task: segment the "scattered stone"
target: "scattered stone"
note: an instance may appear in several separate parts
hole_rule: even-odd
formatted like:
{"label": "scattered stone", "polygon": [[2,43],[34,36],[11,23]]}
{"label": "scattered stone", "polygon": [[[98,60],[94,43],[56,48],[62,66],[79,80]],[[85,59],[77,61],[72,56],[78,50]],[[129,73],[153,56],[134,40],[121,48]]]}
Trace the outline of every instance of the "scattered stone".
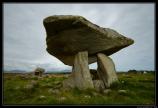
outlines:
{"label": "scattered stone", "polygon": [[94,96],[98,96],[99,94],[96,92],[92,92],[93,97]]}
{"label": "scattered stone", "polygon": [[59,83],[59,84],[54,86],[53,88],[56,89],[60,89],[62,86],[63,85]]}
{"label": "scattered stone", "polygon": [[125,83],[125,81],[121,81],[121,83]]}
{"label": "scattered stone", "polygon": [[50,75],[48,75],[48,78],[52,78],[52,76]]}
{"label": "scattered stone", "polygon": [[47,84],[43,84],[40,86],[48,88],[53,88],[54,86],[50,83],[45,83]]}
{"label": "scattered stone", "polygon": [[24,89],[28,91],[32,91],[34,88],[38,86],[38,82],[33,80],[32,79],[29,83],[24,86]]}
{"label": "scattered stone", "polygon": [[143,74],[147,74],[146,70],[145,72],[144,70]]}
{"label": "scattered stone", "polygon": [[67,74],[63,76],[65,77],[66,78],[67,78],[71,75]]}
{"label": "scattered stone", "polygon": [[20,89],[20,86],[16,86],[15,89],[16,90]]}
{"label": "scattered stone", "polygon": [[65,97],[61,97],[61,100],[65,100],[67,98]]}
{"label": "scattered stone", "polygon": [[102,80],[93,80],[93,84],[95,89],[96,89],[96,91],[100,92],[105,89],[105,88],[104,84]]}
{"label": "scattered stone", "polygon": [[132,76],[126,76],[126,78],[132,78]]}
{"label": "scattered stone", "polygon": [[43,77],[39,76],[38,79],[39,80],[43,80]]}
{"label": "scattered stone", "polygon": [[29,77],[27,75],[23,74],[21,76],[20,74],[20,79],[25,80],[29,79]]}
{"label": "scattered stone", "polygon": [[75,85],[74,80],[72,76],[70,76],[70,77],[62,82],[63,88],[66,89],[75,88]]}
{"label": "scattered stone", "polygon": [[43,75],[43,78],[49,78],[49,75]]}
{"label": "scattered stone", "polygon": [[28,84],[24,86],[24,89],[29,90],[31,90],[35,87],[31,84]]}
{"label": "scattered stone", "polygon": [[41,99],[45,99],[47,97],[43,95],[42,95],[38,97]]}
{"label": "scattered stone", "polygon": [[57,100],[62,101],[66,100],[66,97],[58,97],[60,98]]}
{"label": "scattered stone", "polygon": [[53,89],[48,89],[48,93],[53,93]]}
{"label": "scattered stone", "polygon": [[127,90],[118,90],[118,93],[121,94],[126,94],[127,92]]}
{"label": "scattered stone", "polygon": [[60,83],[60,81],[55,81],[54,83],[55,85],[59,85]]}
{"label": "scattered stone", "polygon": [[109,94],[112,90],[110,89],[106,89],[102,92],[105,94]]}
{"label": "scattered stone", "polygon": [[59,94],[60,93],[58,89],[56,89],[52,91],[52,93],[57,94]]}
{"label": "scattered stone", "polygon": [[59,90],[57,89],[49,89],[48,92],[51,93],[55,94],[59,94]]}
{"label": "scattered stone", "polygon": [[33,80],[32,80],[30,84],[34,86],[38,86],[38,82]]}
{"label": "scattered stone", "polygon": [[83,96],[86,98],[91,98],[91,96],[87,95]]}

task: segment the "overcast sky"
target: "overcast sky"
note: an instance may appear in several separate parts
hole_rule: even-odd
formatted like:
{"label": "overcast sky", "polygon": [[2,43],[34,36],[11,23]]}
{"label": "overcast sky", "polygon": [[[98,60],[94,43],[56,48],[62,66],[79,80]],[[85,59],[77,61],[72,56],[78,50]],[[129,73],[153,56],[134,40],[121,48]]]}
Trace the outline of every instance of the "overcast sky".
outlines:
{"label": "overcast sky", "polygon": [[[20,70],[32,71],[38,66],[42,67],[46,69],[46,71],[51,70],[55,71],[70,70],[71,68],[70,66],[64,65],[61,61],[54,57],[50,55],[46,52],[46,34],[45,29],[43,25],[43,19],[49,16],[54,15],[80,15],[84,17],[93,23],[105,28],[111,28],[117,31],[124,36],[132,38],[135,42],[134,44],[121,50],[110,56],[113,60],[117,71],[128,71],[129,69],[146,70],[155,70],[154,43],[155,45],[154,28],[155,25],[154,20],[154,4],[147,4],[143,3],[135,4],[108,4],[104,3],[98,4],[100,3],[94,4],[70,4],[66,3],[60,4],[34,4],[36,3],[30,4],[19,4],[21,3],[13,4],[11,3],[9,4],[4,3],[3,8],[3,48],[4,55],[3,58],[4,63],[3,64],[5,70],[22,69]],[[97,69],[97,63],[89,64],[90,68]]]}

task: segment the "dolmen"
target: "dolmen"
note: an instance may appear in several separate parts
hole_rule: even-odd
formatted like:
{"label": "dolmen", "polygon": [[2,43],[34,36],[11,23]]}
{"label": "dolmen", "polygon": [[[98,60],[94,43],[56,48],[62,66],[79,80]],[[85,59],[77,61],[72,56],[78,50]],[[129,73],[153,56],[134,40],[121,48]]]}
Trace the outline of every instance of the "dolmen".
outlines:
{"label": "dolmen", "polygon": [[[45,18],[43,21],[44,26],[46,31],[46,39],[47,49],[46,47],[47,52],[53,56],[54,56],[67,65],[72,66],[72,73],[70,77],[64,81],[63,82],[63,86],[66,87],[72,88],[76,87],[81,90],[90,88],[99,90],[98,89],[100,88],[105,89],[110,87],[113,83],[118,81],[118,78],[117,78],[115,66],[113,61],[109,56],[126,47],[134,43],[134,40],[131,39],[124,36],[120,34],[116,31],[112,29],[108,28],[104,28],[92,23],[83,17],[82,16],[68,15],[53,15],[55,16],[50,16]],[[92,79],[92,76],[90,72],[89,65],[90,64],[95,62],[97,62],[98,66],[97,71],[96,71],[99,78],[100,79]]]}

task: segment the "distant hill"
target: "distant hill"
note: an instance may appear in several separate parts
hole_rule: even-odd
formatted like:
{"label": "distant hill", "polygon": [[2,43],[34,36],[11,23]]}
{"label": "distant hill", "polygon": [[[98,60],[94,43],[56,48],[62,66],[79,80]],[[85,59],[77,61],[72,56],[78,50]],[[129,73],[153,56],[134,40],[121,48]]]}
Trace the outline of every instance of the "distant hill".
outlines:
{"label": "distant hill", "polygon": [[[18,70],[14,69],[16,70],[5,70],[2,72],[7,73],[30,73],[31,71],[20,70],[16,69]],[[63,70],[59,71],[48,71],[44,72],[47,74],[48,73],[70,73],[72,71],[68,70]]]}
{"label": "distant hill", "polygon": [[66,73],[64,74],[71,73],[70,71],[54,71],[56,72],[52,71],[46,71],[45,74],[49,73],[47,74],[52,73],[61,73],[63,74]]}
{"label": "distant hill", "polygon": [[7,73],[26,73],[28,71],[20,70],[5,70],[2,72]]}

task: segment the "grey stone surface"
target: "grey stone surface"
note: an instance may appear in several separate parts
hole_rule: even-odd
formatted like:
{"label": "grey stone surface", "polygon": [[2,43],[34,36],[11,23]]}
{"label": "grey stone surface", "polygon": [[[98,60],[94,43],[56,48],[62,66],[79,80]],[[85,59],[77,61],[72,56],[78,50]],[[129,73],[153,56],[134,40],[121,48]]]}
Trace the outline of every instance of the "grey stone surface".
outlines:
{"label": "grey stone surface", "polygon": [[76,78],[74,80],[77,87],[80,89],[94,88],[92,80],[89,69],[88,64],[88,52],[86,51],[82,52],[80,52],[77,54],[75,56],[74,64],[72,72],[74,72],[71,74],[74,74],[74,78]]}
{"label": "grey stone surface", "polygon": [[103,91],[104,94],[108,94],[113,90],[109,89],[106,89],[104,90]]}
{"label": "grey stone surface", "polygon": [[94,24],[87,20],[83,17],[79,16],[65,15],[56,15],[45,18],[43,22],[46,32],[47,37],[46,38],[47,49],[48,53],[56,57],[64,63],[64,64],[72,66],[74,62],[75,55],[79,52],[84,51],[88,51],[88,64],[93,63],[97,61],[96,53],[103,53],[107,55],[108,56],[122,49],[123,48],[128,46],[134,43],[133,39],[127,38],[125,37],[114,30],[113,29],[100,27]]}
{"label": "grey stone surface", "polygon": [[118,90],[118,93],[121,94],[127,94],[129,92],[126,90]]}
{"label": "grey stone surface", "polygon": [[100,92],[104,90],[105,88],[104,84],[102,80],[93,80],[94,87],[96,90],[96,91]]}
{"label": "grey stone surface", "polygon": [[118,80],[116,73],[115,66],[111,58],[105,55],[106,54],[99,53],[97,54],[98,62],[98,69],[97,70],[99,78],[104,82],[105,88],[109,88],[110,86],[113,82],[117,82]]}
{"label": "grey stone surface", "polygon": [[76,87],[80,89],[94,88],[91,76],[88,65],[88,52],[86,51],[82,52],[79,52],[79,53],[75,55],[74,64],[72,71],[72,75],[69,77],[71,78],[69,78],[63,82],[63,86],[65,87],[69,87],[72,88]]}

